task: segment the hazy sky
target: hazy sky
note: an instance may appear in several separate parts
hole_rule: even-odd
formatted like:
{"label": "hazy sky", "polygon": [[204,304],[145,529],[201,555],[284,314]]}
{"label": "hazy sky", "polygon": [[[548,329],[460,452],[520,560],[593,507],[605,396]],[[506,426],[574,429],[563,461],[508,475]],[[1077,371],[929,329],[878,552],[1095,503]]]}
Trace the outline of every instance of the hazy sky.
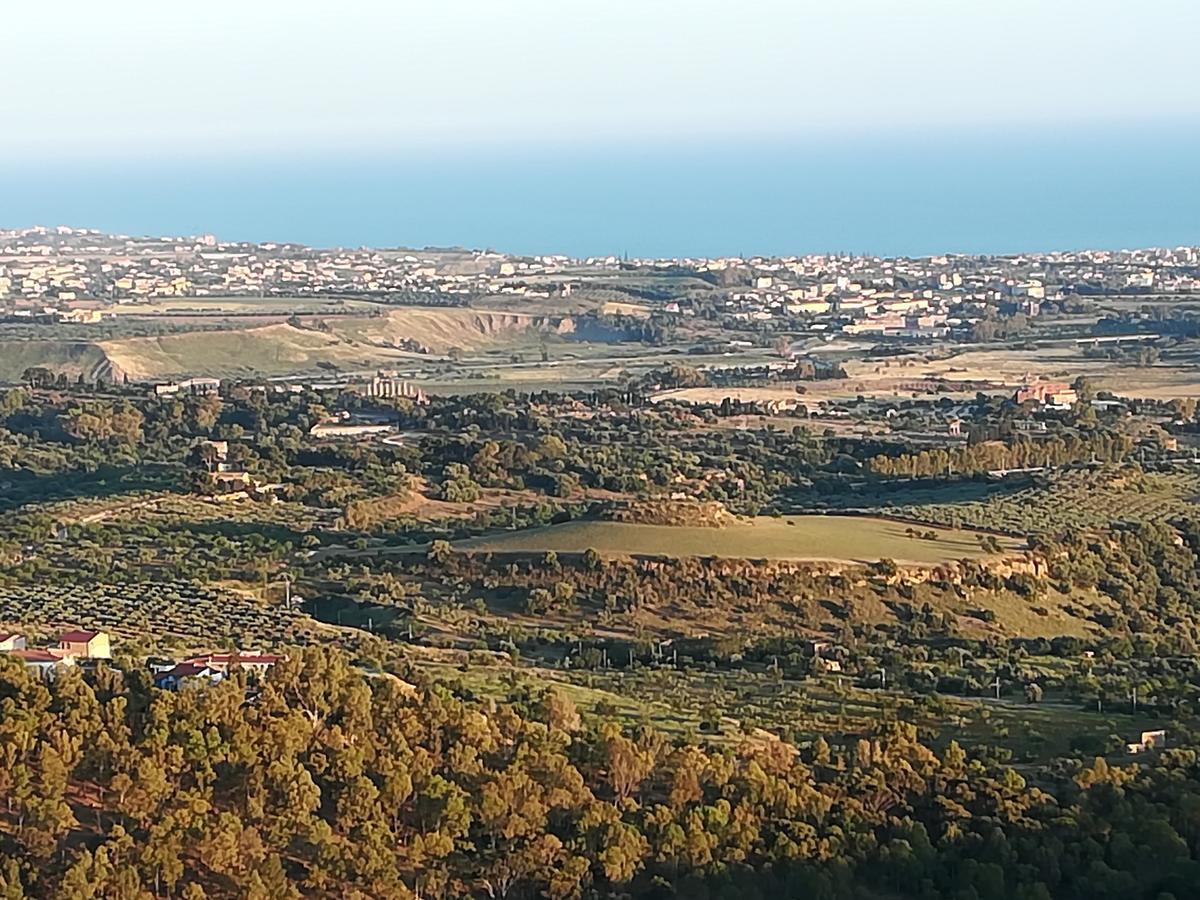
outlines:
{"label": "hazy sky", "polygon": [[210,0],[189,4],[159,0],[39,0],[4,4],[0,61],[0,157],[12,160],[269,156],[278,152],[327,153],[370,147],[465,152],[497,144],[517,146],[562,142],[627,142],[683,136],[763,139],[848,134],[879,135],[893,129],[942,130],[1200,120],[1200,2],[1158,0],[688,0],[409,0]]}

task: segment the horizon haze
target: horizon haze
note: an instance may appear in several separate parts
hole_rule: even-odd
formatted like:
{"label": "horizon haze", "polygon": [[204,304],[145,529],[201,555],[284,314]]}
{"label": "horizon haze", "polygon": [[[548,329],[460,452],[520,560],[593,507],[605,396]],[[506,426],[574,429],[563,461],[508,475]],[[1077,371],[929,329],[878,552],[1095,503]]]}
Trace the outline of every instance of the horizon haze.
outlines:
{"label": "horizon haze", "polygon": [[837,4],[749,0],[734,11],[716,0],[554,4],[546,0],[520,0],[501,6],[470,0],[412,7],[367,0],[339,5],[265,0],[250,7],[220,0],[186,12],[141,0],[99,5],[69,0],[51,5],[20,4],[5,13],[11,47],[0,61],[0,77],[19,88],[5,96],[6,138],[0,145],[0,225],[53,221],[128,233],[197,231],[322,245],[464,245],[514,252],[662,256],[851,251],[881,254],[976,253],[1200,243],[1200,179],[1192,162],[1200,149],[1200,65],[1189,44],[1200,28],[1200,7],[1174,0],[1128,5],[1114,0],[962,4],[928,0],[898,6],[881,0],[854,0]]}

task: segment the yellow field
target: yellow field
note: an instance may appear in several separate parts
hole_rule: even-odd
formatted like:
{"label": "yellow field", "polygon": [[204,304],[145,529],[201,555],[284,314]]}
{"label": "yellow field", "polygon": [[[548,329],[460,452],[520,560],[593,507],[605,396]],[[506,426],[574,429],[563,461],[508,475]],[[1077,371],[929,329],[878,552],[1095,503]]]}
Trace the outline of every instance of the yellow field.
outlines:
{"label": "yellow field", "polygon": [[132,380],[200,374],[221,377],[290,374],[315,371],[320,364],[332,364],[345,371],[405,365],[416,359],[437,358],[456,348],[469,352],[520,345],[535,346],[544,329],[554,330],[553,323],[526,315],[498,312],[477,312],[469,309],[405,307],[390,310],[383,316],[331,316],[323,321],[327,331],[309,327],[297,328],[284,322],[215,331],[186,332],[152,337],[122,338],[97,342],[94,346]]}
{"label": "yellow field", "polygon": [[1082,348],[1071,345],[1042,347],[1036,349],[972,350],[923,360],[887,361],[857,360],[844,365],[851,380],[886,386],[888,381],[924,378],[944,378],[950,381],[990,381],[1000,387],[1013,389],[1030,379],[1072,381],[1080,375],[1094,378],[1098,388],[1126,396],[1164,398],[1200,396],[1200,368],[1175,364],[1138,367],[1117,364],[1111,361],[1085,358]]}
{"label": "yellow field", "polygon": [[851,399],[858,396],[892,397],[973,395],[982,383],[984,392],[1008,393],[1030,380],[1052,380],[1070,382],[1081,375],[1094,379],[1097,388],[1125,396],[1161,399],[1200,397],[1200,367],[1175,363],[1145,367],[1122,365],[1107,360],[1085,358],[1082,349],[1074,346],[1055,346],[1036,349],[974,350],[877,360],[851,359],[843,363],[847,379],[801,383],[803,395],[791,384],[725,388],[701,387],[664,391],[655,396],[655,400],[669,399],[693,403],[718,403],[726,397],[744,402],[765,402],[775,400],[798,400],[804,404]]}
{"label": "yellow field", "polygon": [[[985,555],[974,532],[944,528],[935,529],[936,539],[928,540],[907,535],[905,523],[873,518],[817,515],[813,516],[759,517],[721,528],[667,526],[581,520],[542,528],[491,535],[460,542],[458,548],[496,552],[580,552],[590,549],[609,554],[632,555],[707,556],[871,563],[882,558],[917,564],[929,564]],[[1018,544],[1008,540],[1001,545],[1013,551]]]}

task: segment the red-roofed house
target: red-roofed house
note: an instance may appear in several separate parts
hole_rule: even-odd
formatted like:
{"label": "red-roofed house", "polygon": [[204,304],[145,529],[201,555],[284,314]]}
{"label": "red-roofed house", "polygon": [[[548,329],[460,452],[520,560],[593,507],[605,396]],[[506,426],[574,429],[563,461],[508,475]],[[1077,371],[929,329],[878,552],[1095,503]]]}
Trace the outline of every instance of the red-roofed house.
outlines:
{"label": "red-roofed house", "polygon": [[26,640],[24,636],[16,633],[0,633],[0,652],[11,652],[17,650],[22,650],[26,648]]}
{"label": "red-roofed house", "polygon": [[58,645],[55,652],[63,658],[111,659],[110,639],[107,633],[102,631],[73,630],[60,635]]}
{"label": "red-roofed house", "polygon": [[166,690],[177,690],[187,681],[194,680],[198,683],[203,680],[214,684],[222,680],[224,676],[222,672],[211,666],[200,663],[188,661],[176,664],[173,668],[155,674],[154,681],[156,686]]}
{"label": "red-roofed house", "polygon": [[1069,385],[1064,383],[1050,382],[1027,384],[1018,390],[1014,396],[1014,402],[1021,404],[1029,401],[1033,401],[1039,404],[1060,407],[1069,407],[1078,401],[1078,393]]}
{"label": "red-roofed house", "polygon": [[56,675],[58,667],[74,665],[73,658],[64,658],[49,650],[35,649],[20,649],[11,651],[10,655],[23,661],[27,668],[36,671],[43,680],[48,681],[53,680]]}
{"label": "red-roofed house", "polygon": [[229,652],[215,653],[193,657],[186,661],[189,663],[209,666],[222,673],[227,673],[230,667],[235,665],[258,674],[263,674],[278,662],[282,661],[285,657],[272,654],[243,653],[235,651]]}

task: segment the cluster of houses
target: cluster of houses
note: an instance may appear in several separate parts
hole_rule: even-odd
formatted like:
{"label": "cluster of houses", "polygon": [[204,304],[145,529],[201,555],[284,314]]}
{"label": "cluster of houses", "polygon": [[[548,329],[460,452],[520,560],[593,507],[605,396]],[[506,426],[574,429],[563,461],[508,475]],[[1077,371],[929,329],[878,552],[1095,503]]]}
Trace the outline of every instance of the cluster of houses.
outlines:
{"label": "cluster of houses", "polygon": [[278,502],[278,492],[285,486],[277,482],[266,482],[253,476],[248,472],[229,462],[229,443],[223,440],[204,440],[199,446],[199,454],[207,470],[212,488],[211,496],[220,499],[234,499],[247,498],[268,502]]}
{"label": "cluster of houses", "polygon": [[[526,281],[559,271],[568,261],[565,257],[547,256],[513,258],[491,251],[322,250],[294,244],[222,242],[212,235],[184,237],[130,237],[67,227],[40,227],[0,231],[0,298],[19,310],[38,308],[47,301],[57,302],[57,309],[73,313],[77,303],[100,300],[121,304],[180,298],[277,295],[284,296],[411,293],[475,295],[485,293],[548,297],[549,291]],[[89,315],[79,322],[98,321]]]}
{"label": "cluster of houses", "polygon": [[[704,259],[638,262],[644,266],[663,265],[693,269],[738,286],[724,296],[725,312],[735,318],[757,320],[800,315],[814,318],[813,330],[839,330],[847,334],[934,336],[977,322],[980,308],[990,307],[1005,315],[1038,316],[1046,301],[1062,301],[1066,296],[1110,292],[1184,292],[1200,288],[1195,272],[1200,250],[1190,247],[1112,252],[1086,251],[989,258],[954,256],[907,258],[814,255],[798,257]],[[694,313],[686,299],[668,312]]]}
{"label": "cluster of houses", "polygon": [[261,676],[285,657],[273,654],[233,651],[202,654],[180,661],[150,661],[149,666],[152,673],[155,686],[162,689],[175,691],[190,684],[218,683],[228,676],[232,668],[236,667],[253,675]]}
{"label": "cluster of houses", "polygon": [[111,659],[111,642],[107,632],[76,629],[63,632],[55,642],[43,647],[29,647],[25,636],[17,633],[0,633],[0,652],[19,660],[45,680],[52,680],[62,667],[73,666],[85,661]]}
{"label": "cluster of houses", "polygon": [[[224,242],[211,235],[184,237],[129,237],[85,229],[39,227],[0,231],[0,302],[12,315],[62,315],[65,322],[98,323],[109,305],[188,297],[427,294],[438,297],[488,294],[530,298],[569,296],[575,284],[599,273],[608,278],[625,270],[687,272],[719,286],[726,314],[749,320],[801,315],[814,317],[821,328],[859,334],[938,336],[964,323],[962,310],[981,305],[1036,317],[1044,303],[1069,295],[1102,292],[1200,292],[1200,248],[1049,253],[1004,257],[943,256],[910,258],[831,255],[649,259],[628,260],[613,256],[574,259],[557,255],[515,257],[492,251],[437,251],[316,249],[295,244]],[[691,299],[669,301],[664,312],[695,316],[698,311]]]}
{"label": "cluster of houses", "polygon": [[[111,659],[111,638],[105,631],[74,629],[63,632],[56,640],[39,647],[30,647],[25,636],[14,632],[0,633],[0,653],[20,661],[43,681],[52,681],[63,668],[85,664],[92,661]],[[148,662],[155,686],[167,690],[177,690],[190,683],[217,683],[224,679],[235,666],[253,675],[260,676],[286,657],[274,654],[234,650],[199,654],[180,661],[166,660]]]}

